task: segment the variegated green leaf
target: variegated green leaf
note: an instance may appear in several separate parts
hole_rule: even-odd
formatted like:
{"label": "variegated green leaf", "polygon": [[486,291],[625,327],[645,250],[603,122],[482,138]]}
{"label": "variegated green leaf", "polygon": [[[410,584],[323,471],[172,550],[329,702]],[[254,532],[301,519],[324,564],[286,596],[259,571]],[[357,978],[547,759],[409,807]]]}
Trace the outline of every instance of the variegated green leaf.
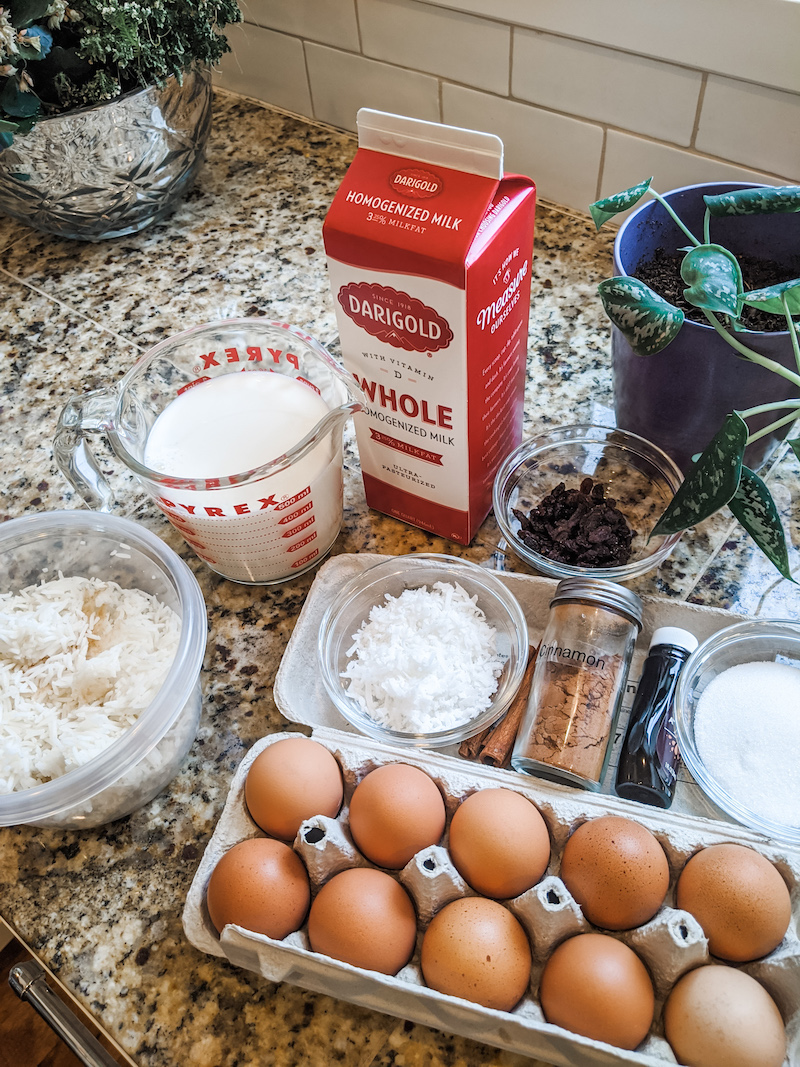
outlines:
{"label": "variegated green leaf", "polygon": [[744,294],[744,302],[768,312],[783,315],[784,311],[782,295],[786,295],[789,312],[792,316],[800,314],[800,279],[795,279],[758,290],[754,290]]}
{"label": "variegated green leaf", "polygon": [[647,190],[652,182],[652,177],[640,183],[621,192],[600,200],[590,205],[589,210],[595,222],[597,231],[607,221],[619,213],[628,209],[638,202]]}
{"label": "variegated green leaf", "polygon": [[788,442],[798,460],[800,460],[800,438],[793,439],[789,439]]}
{"label": "variegated green leaf", "polygon": [[683,291],[685,299],[695,306],[737,318],[740,314],[743,285],[741,270],[735,256],[722,246],[709,243],[692,249],[684,258],[681,264],[681,276],[690,288]]}
{"label": "variegated green leaf", "polygon": [[9,115],[15,118],[24,118],[38,114],[41,106],[41,102],[34,92],[24,92],[19,88],[19,78],[9,77],[0,91],[0,107]]}
{"label": "variegated green leaf", "polygon": [[684,313],[663,299],[640,280],[627,276],[623,276],[605,280],[599,284],[598,290],[606,313],[611,321],[622,333],[636,354],[649,355],[659,352],[675,338],[684,321]]}
{"label": "variegated green leaf", "polygon": [[739,485],[736,492],[729,502],[729,506],[735,517],[753,539],[759,548],[785,578],[792,580],[784,531],[773,499],[766,485],[752,470],[743,465]]}
{"label": "variegated green leaf", "polygon": [[748,434],[747,427],[743,419],[735,412],[727,416],[723,426],[703,452],[678,489],[673,499],[654,527],[653,535],[678,533],[706,519],[730,501],[738,489],[742,468],[742,458]]}
{"label": "variegated green leaf", "polygon": [[733,215],[742,215],[795,212],[800,210],[800,186],[780,186],[742,189],[711,196],[704,196],[704,201],[711,215],[718,217]]}

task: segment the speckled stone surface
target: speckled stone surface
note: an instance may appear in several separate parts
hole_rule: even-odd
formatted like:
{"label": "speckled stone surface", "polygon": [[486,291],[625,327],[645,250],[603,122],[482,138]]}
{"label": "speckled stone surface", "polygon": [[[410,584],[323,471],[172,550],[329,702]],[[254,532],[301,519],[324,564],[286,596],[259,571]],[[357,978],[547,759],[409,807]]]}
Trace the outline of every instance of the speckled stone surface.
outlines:
{"label": "speckled stone surface", "polygon": [[[21,827],[0,829],[0,914],[137,1064],[158,1067],[180,1063],[211,1067],[251,1064],[463,1067],[530,1063],[522,1058],[281,984],[276,986],[193,949],[183,935],[180,918],[185,895],[242,755],[261,735],[286,727],[271,696],[275,672],[314,574],[271,589],[236,586],[204,567],[106,451],[119,509],[154,530],[188,561],[201,585],[208,607],[209,639],[202,677],[204,702],[200,731],[183,768],[166,792],[129,818],[99,830],[61,831]],[[321,240],[322,219],[356,146],[351,136],[322,129],[226,94],[218,94],[208,161],[195,187],[171,218],[136,236],[96,245],[59,241],[0,218],[0,521],[41,510],[81,506],[54,465],[51,446],[59,411],[67,397],[117,379],[146,348],[168,334],[217,317],[264,314],[300,325],[337,351],[336,329]],[[588,218],[540,204],[537,216],[525,429],[591,419],[613,421],[608,329],[593,288],[608,271],[613,233],[596,234]],[[687,536],[661,568],[634,583],[634,589],[745,611],[797,617],[800,600],[795,586],[778,578],[729,521],[720,517]],[[470,548],[459,547],[366,509],[352,432],[346,431],[345,517],[334,552],[443,551],[485,561],[498,546],[498,528],[490,515]],[[797,462],[783,455],[770,475],[788,527],[797,538]],[[508,569],[525,570],[513,557],[505,558]]]}

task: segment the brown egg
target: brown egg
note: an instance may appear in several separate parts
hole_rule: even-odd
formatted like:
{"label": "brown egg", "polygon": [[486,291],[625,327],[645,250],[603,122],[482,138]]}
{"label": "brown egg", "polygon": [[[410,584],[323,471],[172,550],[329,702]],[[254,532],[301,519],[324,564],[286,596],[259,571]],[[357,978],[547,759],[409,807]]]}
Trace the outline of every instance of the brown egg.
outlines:
{"label": "brown egg", "polygon": [[287,842],[293,841],[302,822],[316,815],[336,816],[342,803],[343,787],[341,772],[338,763],[328,749],[310,738],[300,736],[281,740],[265,748],[254,760],[248,772],[245,784],[245,798],[249,812],[258,826],[266,832]]}
{"label": "brown egg", "polygon": [[207,889],[207,905],[212,923],[220,933],[226,924],[234,924],[279,940],[301,927],[308,911],[310,896],[308,875],[300,858],[287,844],[268,838],[254,838],[236,844],[220,858],[211,875]]}
{"label": "brown egg", "polygon": [[384,764],[369,773],[357,786],[351,799],[349,811],[349,827],[356,845],[363,854],[376,865],[391,869],[401,869],[421,849],[438,843],[443,835],[445,823],[445,808],[442,795],[433,780],[423,771],[409,764]]}
{"label": "brown egg", "polygon": [[432,989],[498,1010],[510,1011],[527,991],[530,978],[531,953],[527,935],[518,920],[500,903],[480,897],[468,897],[453,901],[436,914],[425,932],[421,950],[421,965],[425,981]]}
{"label": "brown egg", "polygon": [[669,885],[669,869],[666,854],[656,838],[641,824],[619,816],[603,816],[586,822],[579,826],[569,838],[564,849],[560,873],[562,879],[590,922],[604,929],[621,930],[636,927],[646,922],[655,915],[663,901]]}
{"label": "brown egg", "polygon": [[775,949],[786,933],[791,919],[791,902],[787,886],[777,869],[765,857],[748,847],[736,844],[721,844],[707,847],[692,856],[679,876],[676,891],[677,907],[690,912],[698,921],[708,939],[711,953],[726,960],[741,962],[757,959]]}
{"label": "brown egg", "polygon": [[393,877],[381,871],[360,868],[346,870],[336,875],[322,887],[311,906],[308,923],[309,940],[313,950],[357,967],[394,975],[408,962],[414,951],[417,926],[414,906],[407,892]]}
{"label": "brown egg", "polygon": [[693,970],[678,981],[666,1001],[663,1014],[666,1037],[679,1062],[694,1067],[781,1067],[786,1054],[786,1037],[782,1019],[775,1003],[763,987],[749,975],[728,966],[708,965]]}
{"label": "brown egg", "polygon": [[643,1041],[652,1024],[655,1000],[652,984],[646,968],[635,952],[609,935],[589,933],[572,937],[558,946],[547,961],[540,982],[539,998],[546,1020],[578,1034],[625,1049],[634,1049]]}
{"label": "brown egg", "polygon": [[550,856],[550,843],[547,827],[539,811],[529,800],[512,790],[501,788],[486,788],[472,794],[461,803],[452,818],[449,834],[449,854],[458,871],[476,892],[495,899],[511,898],[523,893],[539,881],[547,868]]}

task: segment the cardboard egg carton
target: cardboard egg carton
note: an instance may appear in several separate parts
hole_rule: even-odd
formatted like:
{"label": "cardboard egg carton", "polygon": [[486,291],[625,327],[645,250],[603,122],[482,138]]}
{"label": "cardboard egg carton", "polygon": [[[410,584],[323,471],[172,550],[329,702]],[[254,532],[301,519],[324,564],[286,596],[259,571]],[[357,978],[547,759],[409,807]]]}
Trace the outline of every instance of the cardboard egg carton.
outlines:
{"label": "cardboard egg carton", "polygon": [[[701,847],[730,841],[754,847],[776,865],[791,891],[793,924],[780,946],[765,959],[741,966],[770,991],[787,1025],[788,1048],[787,1067],[800,1067],[800,898],[800,850],[774,843],[754,831],[691,811],[692,793],[686,795],[683,810],[667,811],[468,762],[450,752],[392,747],[354,733],[319,691],[316,643],[322,611],[340,584],[365,565],[364,557],[336,557],[320,570],[300,616],[276,680],[275,699],[288,719],[318,723],[312,736],[332,752],[342,769],[345,791],[343,808],[336,819],[318,815],[303,824],[293,845],[308,869],[313,894],[333,875],[352,866],[374,866],[359,853],[348,830],[348,806],[356,785],[372,770],[391,761],[412,764],[433,777],[446,801],[447,825],[443,841],[419,852],[396,876],[414,900],[419,924],[417,947],[410,963],[394,977],[363,970],[311,951],[305,927],[280,942],[230,925],[219,936],[209,919],[205,898],[211,872],[222,855],[238,841],[263,834],[250,817],[244,798],[244,781],[257,754],[287,734],[267,736],[251,748],[234,775],[227,802],[189,891],[183,917],[185,933],[194,946],[274,981],[283,981],[564,1067],[603,1067],[627,1063],[661,1067],[676,1060],[663,1035],[661,1016],[664,999],[680,976],[696,966],[711,963],[705,936],[694,917],[675,908],[675,881],[686,862]],[[636,1051],[627,1051],[577,1035],[545,1021],[536,995],[542,970],[553,949],[567,937],[593,929],[558,875],[565,840],[581,822],[606,814],[622,815],[639,821],[655,835],[666,852],[670,869],[670,889],[657,915],[643,927],[612,934],[635,950],[649,969],[656,994],[656,1010],[652,1031]],[[545,819],[551,840],[551,860],[539,884],[505,904],[519,918],[531,941],[533,960],[529,990],[512,1012],[495,1011],[427,988],[419,966],[420,941],[432,916],[449,901],[474,893],[454,867],[447,848],[450,819],[458,805],[475,790],[501,786],[514,790],[533,801]],[[645,602],[645,628],[640,642],[646,651],[650,631],[661,624],[682,626],[702,637],[737,620],[728,613],[651,599]],[[555,582],[506,574],[528,618],[532,638],[540,632]]]}
{"label": "cardboard egg carton", "polygon": [[[320,728],[312,736],[331,751],[342,769],[345,786],[344,806],[336,819],[319,815],[303,823],[293,845],[308,869],[313,894],[337,872],[355,866],[373,866],[356,849],[348,827],[349,802],[356,785],[372,770],[391,761],[415,765],[431,776],[443,793],[449,822],[457,806],[476,789],[504,785],[536,803],[548,826],[552,844],[551,861],[541,882],[506,904],[526,929],[532,944],[533,962],[529,991],[512,1013],[491,1010],[427,988],[419,967],[419,941],[412,961],[395,977],[362,970],[311,951],[305,928],[279,941],[229,925],[219,937],[209,919],[205,898],[209,876],[222,854],[239,841],[263,834],[250,817],[244,798],[245,777],[254,759],[265,748],[290,734],[271,735],[256,743],[238,768],[223,812],[190,889],[184,912],[184,927],[189,940],[202,951],[221,956],[272,981],[284,981],[428,1025],[566,1066],[628,1063],[658,1066],[675,1061],[661,1028],[661,1006],[672,985],[688,970],[710,962],[706,938],[694,917],[674,907],[674,881],[688,858],[701,847],[730,840],[755,847],[775,863],[792,891],[795,926],[800,918],[800,856],[776,846],[768,847],[744,830],[724,823],[666,813],[610,797],[584,793],[431,752],[410,751]],[[553,949],[569,936],[594,929],[559,877],[561,854],[569,833],[584,820],[610,813],[628,816],[649,827],[666,851],[671,873],[669,894],[656,916],[638,929],[611,934],[635,949],[650,971],[657,997],[656,1017],[650,1035],[634,1053],[576,1035],[545,1022],[536,996],[542,968]],[[421,937],[434,914],[451,900],[473,893],[448,856],[447,829],[442,843],[422,850],[396,876],[415,901]],[[800,944],[792,931],[769,957],[744,967],[768,989],[783,1014],[793,1046],[787,1063],[800,1065]]]}

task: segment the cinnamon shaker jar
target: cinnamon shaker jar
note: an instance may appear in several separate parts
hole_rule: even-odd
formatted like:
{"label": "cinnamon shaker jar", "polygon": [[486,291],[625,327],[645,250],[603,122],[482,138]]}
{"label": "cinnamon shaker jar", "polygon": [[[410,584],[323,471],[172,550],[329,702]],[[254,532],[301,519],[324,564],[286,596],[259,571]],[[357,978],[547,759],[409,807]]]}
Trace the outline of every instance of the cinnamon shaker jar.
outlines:
{"label": "cinnamon shaker jar", "polygon": [[617,717],[638,632],[642,625],[642,602],[636,594],[622,586],[604,579],[570,578],[560,582],[551,601],[549,617],[539,649],[529,700],[510,761],[515,770],[596,791],[600,789],[609,756]]}

